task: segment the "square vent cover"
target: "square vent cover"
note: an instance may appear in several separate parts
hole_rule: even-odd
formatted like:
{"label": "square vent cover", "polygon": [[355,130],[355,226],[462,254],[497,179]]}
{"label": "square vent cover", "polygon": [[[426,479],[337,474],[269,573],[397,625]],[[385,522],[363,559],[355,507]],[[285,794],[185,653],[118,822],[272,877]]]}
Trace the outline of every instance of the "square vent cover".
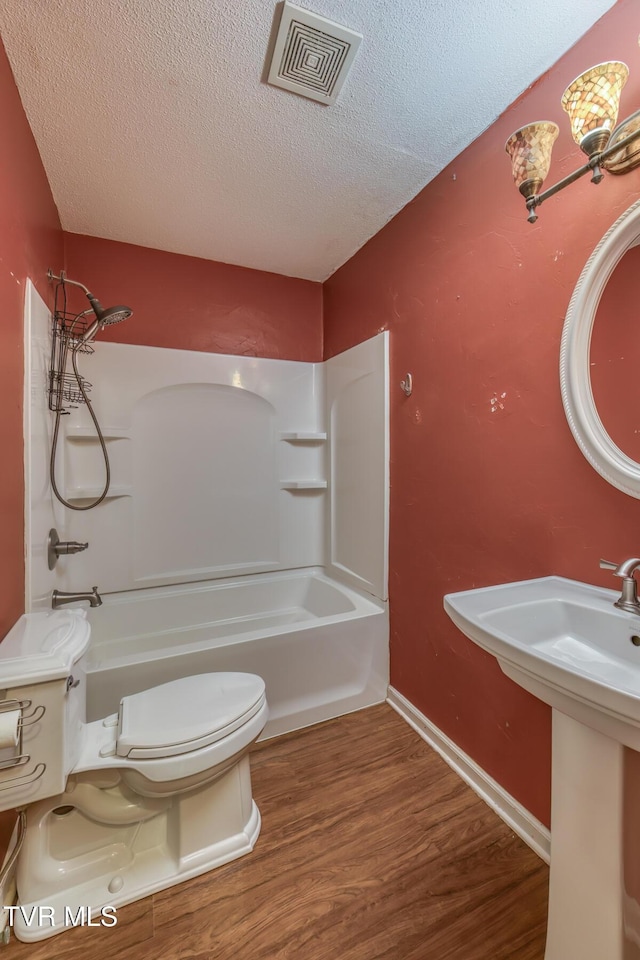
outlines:
{"label": "square vent cover", "polygon": [[268,83],[325,104],[333,104],[342,88],[363,36],[323,17],[302,9],[285,0],[268,78]]}

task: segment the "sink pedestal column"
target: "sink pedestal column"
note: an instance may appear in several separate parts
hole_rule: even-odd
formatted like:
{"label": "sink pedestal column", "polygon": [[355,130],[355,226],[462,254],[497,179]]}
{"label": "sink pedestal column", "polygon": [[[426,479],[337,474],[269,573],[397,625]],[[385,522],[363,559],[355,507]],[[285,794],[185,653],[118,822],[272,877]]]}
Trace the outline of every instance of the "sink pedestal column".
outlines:
{"label": "sink pedestal column", "polygon": [[551,855],[548,931],[545,960],[623,960],[624,943],[623,922],[623,745],[553,709],[552,770]]}

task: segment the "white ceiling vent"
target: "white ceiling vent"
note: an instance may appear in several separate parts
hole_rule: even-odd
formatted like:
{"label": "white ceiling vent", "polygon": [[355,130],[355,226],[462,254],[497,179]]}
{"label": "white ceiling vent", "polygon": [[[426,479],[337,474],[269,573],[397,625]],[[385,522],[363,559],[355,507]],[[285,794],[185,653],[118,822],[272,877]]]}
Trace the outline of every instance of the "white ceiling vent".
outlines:
{"label": "white ceiling vent", "polygon": [[362,39],[362,35],[294,5],[285,0],[268,79],[269,83],[325,104],[334,103],[345,80]]}

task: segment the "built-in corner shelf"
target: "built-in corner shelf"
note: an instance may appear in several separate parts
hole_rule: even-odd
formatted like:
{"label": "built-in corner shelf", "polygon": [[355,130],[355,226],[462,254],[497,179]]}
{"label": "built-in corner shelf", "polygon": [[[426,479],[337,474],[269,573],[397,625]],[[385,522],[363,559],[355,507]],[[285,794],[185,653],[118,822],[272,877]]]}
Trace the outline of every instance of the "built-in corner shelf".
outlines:
{"label": "built-in corner shelf", "polygon": [[[69,501],[93,500],[101,496],[104,486],[74,487],[68,490],[65,498]],[[111,484],[105,500],[132,496],[132,487],[128,485],[117,485]]]}
{"label": "built-in corner shelf", "polygon": [[[99,443],[99,439],[95,428],[91,426],[69,426],[66,432],[66,439],[75,442]],[[127,428],[113,427],[102,428],[103,437],[105,441],[124,439],[130,439],[132,433]]]}
{"label": "built-in corner shelf", "polygon": [[294,443],[317,443],[327,441],[327,436],[326,432],[309,432],[284,432],[280,433],[280,437],[282,440]]}
{"label": "built-in corner shelf", "polygon": [[281,489],[290,491],[309,490],[323,490],[327,488],[327,481],[318,479],[311,479],[307,480],[285,480],[280,482]]}

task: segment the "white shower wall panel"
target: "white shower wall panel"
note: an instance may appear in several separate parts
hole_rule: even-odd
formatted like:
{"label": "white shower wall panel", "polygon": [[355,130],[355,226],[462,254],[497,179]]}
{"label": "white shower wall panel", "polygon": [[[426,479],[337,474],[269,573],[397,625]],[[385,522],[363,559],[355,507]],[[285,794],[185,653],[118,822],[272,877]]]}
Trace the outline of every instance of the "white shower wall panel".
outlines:
{"label": "white shower wall panel", "polygon": [[388,398],[388,333],[383,333],[325,361],[325,417],[329,438],[328,458],[329,498],[326,520],[326,564],[333,577],[349,585],[369,592],[383,600],[387,600],[387,579],[389,487],[388,474],[389,451]]}
{"label": "white shower wall panel", "polygon": [[25,463],[25,540],[26,550],[25,579],[25,609],[30,610],[34,597],[49,597],[57,584],[56,573],[48,570],[47,547],[48,534],[51,528],[65,529],[67,511],[53,496],[49,479],[49,454],[51,446],[52,415],[48,408],[47,392],[49,359],[51,347],[51,314],[30,280],[27,280],[25,294],[25,395],[24,399]]}
{"label": "white shower wall panel", "polygon": [[278,474],[276,452],[276,412],[272,404],[252,392],[215,384],[181,384],[149,393],[134,406],[131,431],[132,451],[132,490],[145,492],[134,500],[133,561],[136,580],[153,582],[165,577],[181,581],[187,576],[249,566],[268,567],[281,564],[278,523]]}
{"label": "white shower wall panel", "polygon": [[[111,465],[111,485],[107,498],[95,509],[76,511],[59,504],[50,486],[48,464],[54,420],[46,398],[52,321],[45,304],[29,282],[25,307],[26,368],[25,372],[26,576],[26,609],[50,608],[52,589],[82,591],[96,584],[102,594],[285,570],[328,566],[335,578],[384,600],[387,596],[388,400],[388,334],[384,333],[322,364],[212,354],[96,341],[94,355],[79,357],[80,370],[91,384],[91,397],[102,426]],[[87,506],[104,487],[104,462],[88,410],[82,405],[62,417],[56,464],[57,485],[65,497],[77,506]],[[47,536],[53,526],[63,539],[90,543],[86,552],[60,558],[54,570],[47,567]]]}
{"label": "white shower wall panel", "polygon": [[[81,370],[92,384],[91,398],[104,430],[113,471],[108,499],[91,511],[76,512],[62,507],[61,537],[91,544],[84,554],[59,560],[52,584],[61,589],[77,589],[97,583],[103,592],[323,564],[323,489],[283,490],[282,482],[324,477],[324,445],[291,443],[281,439],[281,433],[322,432],[322,367],[316,364],[97,342],[94,355],[80,358]],[[59,488],[74,504],[84,505],[101,492],[104,479],[103,461],[87,409],[83,405],[63,418],[57,470]],[[32,604],[45,603],[48,598],[36,591]],[[45,591],[50,591],[52,577],[44,578]],[[35,406],[46,406],[46,397],[41,395]],[[54,504],[49,490],[43,499]]]}

